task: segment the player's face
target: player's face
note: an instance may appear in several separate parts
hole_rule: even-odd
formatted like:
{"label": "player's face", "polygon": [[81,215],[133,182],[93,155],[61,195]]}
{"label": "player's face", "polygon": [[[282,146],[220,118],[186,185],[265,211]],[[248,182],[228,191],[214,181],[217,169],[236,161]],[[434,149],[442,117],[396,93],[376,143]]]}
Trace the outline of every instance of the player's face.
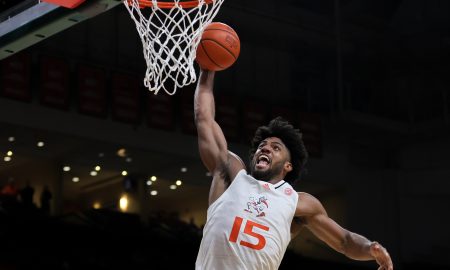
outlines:
{"label": "player's face", "polygon": [[280,175],[286,167],[286,164],[289,163],[290,157],[289,151],[282,141],[278,138],[274,137],[269,137],[262,141],[259,146],[253,157],[251,168],[251,172],[252,176],[259,180],[270,181],[275,177]]}

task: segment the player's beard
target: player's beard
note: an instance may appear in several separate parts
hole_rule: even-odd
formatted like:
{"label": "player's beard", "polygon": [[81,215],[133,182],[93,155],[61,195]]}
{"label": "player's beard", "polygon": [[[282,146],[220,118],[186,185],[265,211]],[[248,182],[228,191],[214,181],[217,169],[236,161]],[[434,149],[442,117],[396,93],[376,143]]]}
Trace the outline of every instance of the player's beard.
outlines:
{"label": "player's beard", "polygon": [[255,179],[265,181],[267,182],[271,180],[276,176],[281,174],[283,168],[283,164],[282,163],[274,164],[269,164],[274,166],[270,167],[266,170],[257,170],[256,167],[256,161],[255,159],[252,163],[251,170],[251,174]]}

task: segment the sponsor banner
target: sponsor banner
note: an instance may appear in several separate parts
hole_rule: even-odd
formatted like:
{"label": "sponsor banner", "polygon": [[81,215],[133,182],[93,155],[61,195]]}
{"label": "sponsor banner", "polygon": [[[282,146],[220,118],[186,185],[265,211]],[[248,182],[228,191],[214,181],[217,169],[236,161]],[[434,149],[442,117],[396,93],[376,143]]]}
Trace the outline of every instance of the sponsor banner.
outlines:
{"label": "sponsor banner", "polygon": [[175,97],[167,94],[163,90],[156,95],[151,92],[147,91],[146,95],[148,95],[147,112],[147,123],[149,127],[167,130],[175,130],[174,111],[174,103]]}
{"label": "sponsor banner", "polygon": [[29,102],[32,98],[31,89],[31,78],[30,74],[31,62],[31,55],[25,52],[21,52],[13,55],[1,61],[1,66],[0,81],[1,83],[0,92],[2,96],[10,98]]}
{"label": "sponsor banner", "polygon": [[135,77],[131,75],[119,73],[115,73],[112,77],[112,83],[111,87],[112,91],[112,116],[114,120],[127,123],[133,124],[137,124],[140,119],[140,100],[139,98],[141,90],[139,80]]}
{"label": "sponsor banner", "polygon": [[40,63],[40,102],[45,105],[51,107],[67,110],[69,106],[69,87],[70,71],[69,64],[65,61],[61,59],[50,57],[42,57]]}
{"label": "sponsor banner", "polygon": [[79,84],[78,90],[79,98],[79,111],[84,114],[101,117],[106,117],[106,76],[104,71],[100,69],[86,66],[79,66],[78,80]]}

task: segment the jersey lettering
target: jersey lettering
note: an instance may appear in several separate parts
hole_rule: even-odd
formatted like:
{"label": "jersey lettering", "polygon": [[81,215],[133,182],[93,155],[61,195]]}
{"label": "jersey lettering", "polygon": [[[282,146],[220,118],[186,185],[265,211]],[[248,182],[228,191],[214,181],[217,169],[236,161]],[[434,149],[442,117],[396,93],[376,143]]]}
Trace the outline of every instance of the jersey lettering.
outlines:
{"label": "jersey lettering", "polygon": [[[259,241],[255,244],[241,240],[239,243],[241,245],[252,249],[259,250],[263,249],[266,244],[266,240],[264,236],[253,231],[254,227],[261,229],[265,231],[269,231],[269,227],[255,222],[248,219],[245,223],[244,231],[243,233],[251,236],[257,239]],[[244,220],[242,217],[236,216],[233,225],[229,239],[230,242],[236,243],[239,235],[240,229]]]}

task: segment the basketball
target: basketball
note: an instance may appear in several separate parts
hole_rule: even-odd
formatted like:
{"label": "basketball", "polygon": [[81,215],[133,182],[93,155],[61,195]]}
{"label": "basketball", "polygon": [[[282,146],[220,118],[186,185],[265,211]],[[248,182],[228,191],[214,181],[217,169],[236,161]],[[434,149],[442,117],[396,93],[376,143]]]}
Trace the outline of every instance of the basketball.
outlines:
{"label": "basketball", "polygon": [[197,48],[196,56],[196,60],[202,69],[213,71],[218,71],[226,69],[232,65],[238,58],[240,51],[240,41],[238,36],[234,30],[229,26],[223,23],[217,22],[213,22],[206,27],[203,33],[199,44]]}

